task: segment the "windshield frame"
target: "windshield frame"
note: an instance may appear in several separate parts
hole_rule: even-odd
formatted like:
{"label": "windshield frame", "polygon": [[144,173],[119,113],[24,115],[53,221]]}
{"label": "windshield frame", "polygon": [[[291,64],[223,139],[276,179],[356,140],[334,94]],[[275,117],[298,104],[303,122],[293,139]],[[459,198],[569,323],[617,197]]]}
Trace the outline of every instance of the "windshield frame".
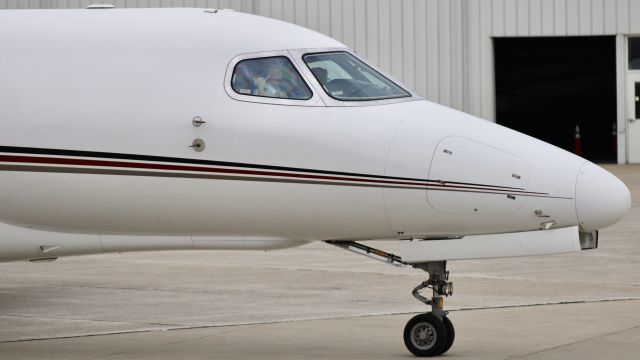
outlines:
{"label": "windshield frame", "polygon": [[[302,59],[306,67],[310,70],[312,75],[321,86],[323,91],[329,96],[335,100],[343,102],[366,102],[392,100],[410,97],[413,95],[408,91],[403,86],[392,80],[384,73],[376,69],[365,61],[356,56],[351,52],[343,50],[335,50],[333,51],[328,51],[307,53],[302,56]],[[330,93],[320,81],[317,76],[313,72],[311,66],[305,58],[320,55],[326,55],[335,54],[343,54],[347,55],[345,59],[347,61],[352,58],[359,62],[370,70],[374,72],[374,76],[376,75],[390,83],[403,93],[387,96],[365,97],[343,98]],[[344,71],[349,75],[353,75],[345,69],[341,68]],[[355,75],[359,75],[365,77],[361,72]],[[353,80],[357,80],[354,76]],[[340,66],[342,65],[338,64],[336,65]]]}
{"label": "windshield frame", "polygon": [[[246,102],[265,104],[294,106],[315,107],[321,107],[325,105],[312,79],[309,78],[309,74],[301,67],[297,57],[293,55],[290,51],[284,50],[266,51],[240,54],[236,56],[228,63],[223,86],[228,96],[235,100]],[[312,94],[311,98],[304,100],[300,100],[272,97],[266,97],[239,93],[235,91],[232,86],[233,73],[237,64],[242,61],[251,59],[275,57],[285,56],[292,64]]]}
{"label": "windshield frame", "polygon": [[[313,91],[306,80],[300,73],[296,67],[295,63],[288,56],[280,55],[265,57],[264,56],[253,58],[242,59],[236,63],[232,72],[231,79],[231,87],[233,91],[240,95],[244,95],[274,99],[287,100],[301,101],[305,101],[310,100],[313,96]],[[243,62],[256,61],[269,60],[273,59],[284,59],[291,67],[295,76],[297,76],[302,86],[308,95],[308,96],[303,98],[271,96],[267,95],[249,94],[241,92],[236,89],[234,85],[234,78],[239,67]]]}
{"label": "windshield frame", "polygon": [[[373,65],[347,47],[329,47],[327,48],[302,48],[286,50],[252,52],[237,55],[228,62],[223,85],[226,94],[232,99],[244,102],[277,105],[312,107],[359,107],[383,105],[425,100],[424,98],[416,93],[410,88],[378,67]],[[329,96],[303,60],[303,56],[307,54],[328,52],[347,52],[410,94],[410,97],[395,98],[380,100],[358,101],[347,101],[337,100]],[[235,65],[242,60],[263,57],[272,57],[275,56],[286,56],[291,60],[300,75],[312,91],[313,95],[310,100],[294,100],[275,98],[261,97],[237,93],[232,87],[231,82]]]}

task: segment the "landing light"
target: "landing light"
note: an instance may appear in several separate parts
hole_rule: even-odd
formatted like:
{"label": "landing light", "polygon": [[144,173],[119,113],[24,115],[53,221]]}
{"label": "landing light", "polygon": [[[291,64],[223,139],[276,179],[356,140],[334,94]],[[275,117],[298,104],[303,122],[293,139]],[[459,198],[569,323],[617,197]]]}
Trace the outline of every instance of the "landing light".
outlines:
{"label": "landing light", "polygon": [[451,296],[453,293],[453,283],[451,282],[447,282],[436,286],[438,286],[437,292],[442,295],[449,296]]}

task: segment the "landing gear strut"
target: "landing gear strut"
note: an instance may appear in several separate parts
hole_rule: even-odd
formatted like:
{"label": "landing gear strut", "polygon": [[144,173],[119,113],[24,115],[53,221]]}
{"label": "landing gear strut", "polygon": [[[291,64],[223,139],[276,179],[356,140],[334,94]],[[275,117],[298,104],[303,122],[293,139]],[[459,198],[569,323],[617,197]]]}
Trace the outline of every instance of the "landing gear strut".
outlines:
{"label": "landing gear strut", "polygon": [[[454,342],[455,332],[453,325],[447,316],[448,312],[443,310],[445,297],[453,295],[453,284],[447,280],[449,273],[446,269],[446,261],[433,262],[410,264],[414,267],[421,269],[429,274],[428,280],[421,283],[412,291],[414,297],[431,308],[431,311],[414,317],[406,324],[404,331],[404,341],[407,348],[415,355],[421,357],[427,357],[440,355],[448,351]],[[400,257],[366,245],[351,241],[325,241],[326,243],[396,266],[410,265],[403,261]],[[419,292],[426,288],[431,289],[433,293],[431,298],[424,297]]]}
{"label": "landing gear strut", "polygon": [[[404,342],[409,351],[420,357],[427,357],[440,355],[448,351],[454,342],[455,332],[453,325],[447,316],[448,312],[443,310],[445,297],[452,295],[453,291],[453,284],[447,280],[449,274],[446,270],[446,261],[413,264],[414,267],[424,270],[429,274],[428,280],[421,283],[412,291],[413,296],[423,303],[431,307],[431,311],[414,317],[406,324],[404,331]],[[433,293],[432,298],[426,298],[419,292],[426,288],[431,289]]]}

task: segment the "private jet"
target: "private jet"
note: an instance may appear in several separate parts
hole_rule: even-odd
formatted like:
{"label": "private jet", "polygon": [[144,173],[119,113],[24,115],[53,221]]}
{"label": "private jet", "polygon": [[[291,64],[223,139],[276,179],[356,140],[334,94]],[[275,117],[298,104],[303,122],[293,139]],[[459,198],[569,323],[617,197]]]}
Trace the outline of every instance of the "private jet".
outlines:
{"label": "private jet", "polygon": [[[597,165],[564,150],[483,119],[429,102],[340,42],[321,34],[289,23],[228,10],[204,9],[117,9],[103,5],[75,10],[9,10],[0,12],[0,261],[46,261],[73,255],[152,250],[276,250],[320,241],[398,266],[411,266],[429,275],[411,293],[431,310],[408,321],[403,334],[407,349],[416,356],[443,355],[452,346],[456,332],[444,309],[444,300],[454,292],[446,266],[448,260],[526,256],[575,252],[598,247],[598,231],[619,221],[630,208],[630,192],[620,180]],[[391,254],[370,246],[369,240],[397,240],[399,250]]]}

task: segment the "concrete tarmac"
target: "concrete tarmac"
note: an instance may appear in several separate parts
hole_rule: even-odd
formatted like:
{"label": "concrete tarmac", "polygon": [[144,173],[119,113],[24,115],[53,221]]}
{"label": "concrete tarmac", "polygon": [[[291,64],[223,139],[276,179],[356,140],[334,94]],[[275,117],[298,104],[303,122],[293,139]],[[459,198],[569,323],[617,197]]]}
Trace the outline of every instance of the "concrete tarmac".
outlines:
{"label": "concrete tarmac", "polygon": [[[231,326],[82,337],[3,344],[0,350],[10,358],[26,359],[240,359],[411,359],[411,355],[406,351],[400,335],[408,316],[404,315],[389,315],[364,317]],[[638,359],[638,347],[640,343],[640,300],[603,303],[591,303],[552,305],[451,312],[450,317],[455,323],[458,340],[445,358],[460,359]]]}
{"label": "concrete tarmac", "polygon": [[[409,268],[396,268],[321,243],[274,252],[165,252],[118,254],[67,258],[51,263],[0,263],[0,359],[351,359],[412,358],[402,343],[402,330],[407,319],[426,308],[410,295],[411,289],[426,277],[421,271]],[[446,358],[499,359],[637,359],[640,348],[640,166],[606,166],[631,187],[633,200],[632,211],[623,221],[601,232],[599,249],[573,254],[540,257],[450,262],[451,279],[455,284],[455,293],[446,306],[453,310],[450,316],[456,327],[456,341]],[[376,243],[391,251],[396,243]]]}

